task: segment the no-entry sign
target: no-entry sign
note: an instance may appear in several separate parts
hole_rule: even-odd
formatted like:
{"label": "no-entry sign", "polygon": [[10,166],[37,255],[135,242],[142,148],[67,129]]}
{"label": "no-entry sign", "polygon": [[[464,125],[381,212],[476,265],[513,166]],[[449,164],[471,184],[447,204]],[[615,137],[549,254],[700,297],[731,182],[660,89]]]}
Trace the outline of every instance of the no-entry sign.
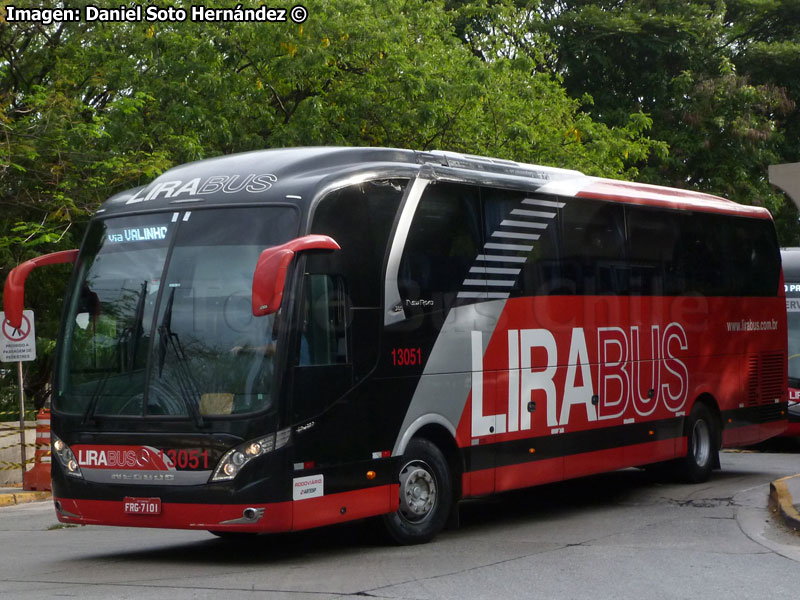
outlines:
{"label": "no-entry sign", "polygon": [[4,313],[0,311],[0,361],[7,362],[32,361],[36,359],[36,353],[34,319],[34,313],[30,310],[24,310],[21,326],[15,329],[6,318]]}

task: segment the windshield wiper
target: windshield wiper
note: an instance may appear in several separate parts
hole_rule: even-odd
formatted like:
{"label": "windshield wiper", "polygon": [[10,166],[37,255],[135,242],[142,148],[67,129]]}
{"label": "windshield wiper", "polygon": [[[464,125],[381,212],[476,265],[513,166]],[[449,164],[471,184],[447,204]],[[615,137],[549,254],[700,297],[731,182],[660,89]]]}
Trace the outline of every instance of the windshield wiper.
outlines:
{"label": "windshield wiper", "polygon": [[98,401],[101,396],[107,382],[110,378],[112,374],[112,371],[107,371],[98,382],[95,387],[83,416],[82,425],[86,425],[90,420],[94,420],[94,415]]}
{"label": "windshield wiper", "polygon": [[136,358],[139,342],[144,332],[143,325],[143,320],[144,310],[147,292],[147,281],[145,280],[142,284],[138,297],[132,325],[126,328],[122,331],[118,340],[119,347],[127,350],[125,364],[127,372],[132,372],[135,366]]}
{"label": "windshield wiper", "polygon": [[163,372],[168,346],[171,346],[177,358],[176,365],[176,377],[181,397],[195,422],[198,427],[204,427],[204,421],[199,409],[200,395],[193,376],[187,365],[188,360],[178,335],[171,330],[172,312],[176,287],[172,287],[162,320],[158,327],[159,339],[158,374],[160,378]]}
{"label": "windshield wiper", "polygon": [[[162,376],[167,350],[170,340],[173,335],[178,336],[171,331],[172,310],[174,302],[175,288],[173,287],[170,292],[169,298],[166,306],[164,315],[158,328],[159,340],[158,375]],[[179,358],[183,352],[178,340],[178,346],[181,351]]]}

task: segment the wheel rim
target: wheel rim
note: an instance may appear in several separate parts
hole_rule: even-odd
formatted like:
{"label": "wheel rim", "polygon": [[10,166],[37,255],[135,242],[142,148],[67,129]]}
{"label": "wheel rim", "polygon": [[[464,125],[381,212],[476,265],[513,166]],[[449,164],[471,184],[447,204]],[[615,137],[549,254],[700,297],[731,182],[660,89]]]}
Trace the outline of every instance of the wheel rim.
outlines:
{"label": "wheel rim", "polygon": [[692,434],[693,452],[694,460],[697,465],[702,467],[706,465],[709,459],[711,452],[711,437],[709,427],[705,420],[700,419],[695,422]]}
{"label": "wheel rim", "polygon": [[405,465],[400,474],[400,500],[399,513],[407,522],[418,523],[425,520],[431,515],[436,504],[437,496],[437,490],[436,481],[431,468],[422,461],[412,461]]}

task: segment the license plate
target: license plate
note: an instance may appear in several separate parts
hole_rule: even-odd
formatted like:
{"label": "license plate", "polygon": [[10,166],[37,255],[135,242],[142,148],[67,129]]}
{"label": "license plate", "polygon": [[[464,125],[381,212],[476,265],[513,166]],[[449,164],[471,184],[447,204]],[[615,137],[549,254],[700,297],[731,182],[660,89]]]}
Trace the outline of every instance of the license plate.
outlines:
{"label": "license plate", "polygon": [[124,502],[124,513],[131,515],[159,515],[161,512],[161,498],[143,498],[125,497]]}

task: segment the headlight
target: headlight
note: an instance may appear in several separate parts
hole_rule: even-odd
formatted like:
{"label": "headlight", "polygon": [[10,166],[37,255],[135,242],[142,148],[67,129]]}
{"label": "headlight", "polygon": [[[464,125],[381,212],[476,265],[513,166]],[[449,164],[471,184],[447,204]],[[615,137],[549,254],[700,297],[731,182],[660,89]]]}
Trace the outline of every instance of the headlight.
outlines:
{"label": "headlight", "polygon": [[276,434],[272,434],[246,442],[227,451],[216,467],[211,477],[210,482],[228,481],[234,479],[245,465],[255,458],[273,451],[286,445],[290,438],[290,429],[283,429]]}
{"label": "headlight", "polygon": [[81,470],[72,450],[61,440],[51,432],[52,448],[52,455],[54,455],[68,476],[79,478],[83,478]]}

